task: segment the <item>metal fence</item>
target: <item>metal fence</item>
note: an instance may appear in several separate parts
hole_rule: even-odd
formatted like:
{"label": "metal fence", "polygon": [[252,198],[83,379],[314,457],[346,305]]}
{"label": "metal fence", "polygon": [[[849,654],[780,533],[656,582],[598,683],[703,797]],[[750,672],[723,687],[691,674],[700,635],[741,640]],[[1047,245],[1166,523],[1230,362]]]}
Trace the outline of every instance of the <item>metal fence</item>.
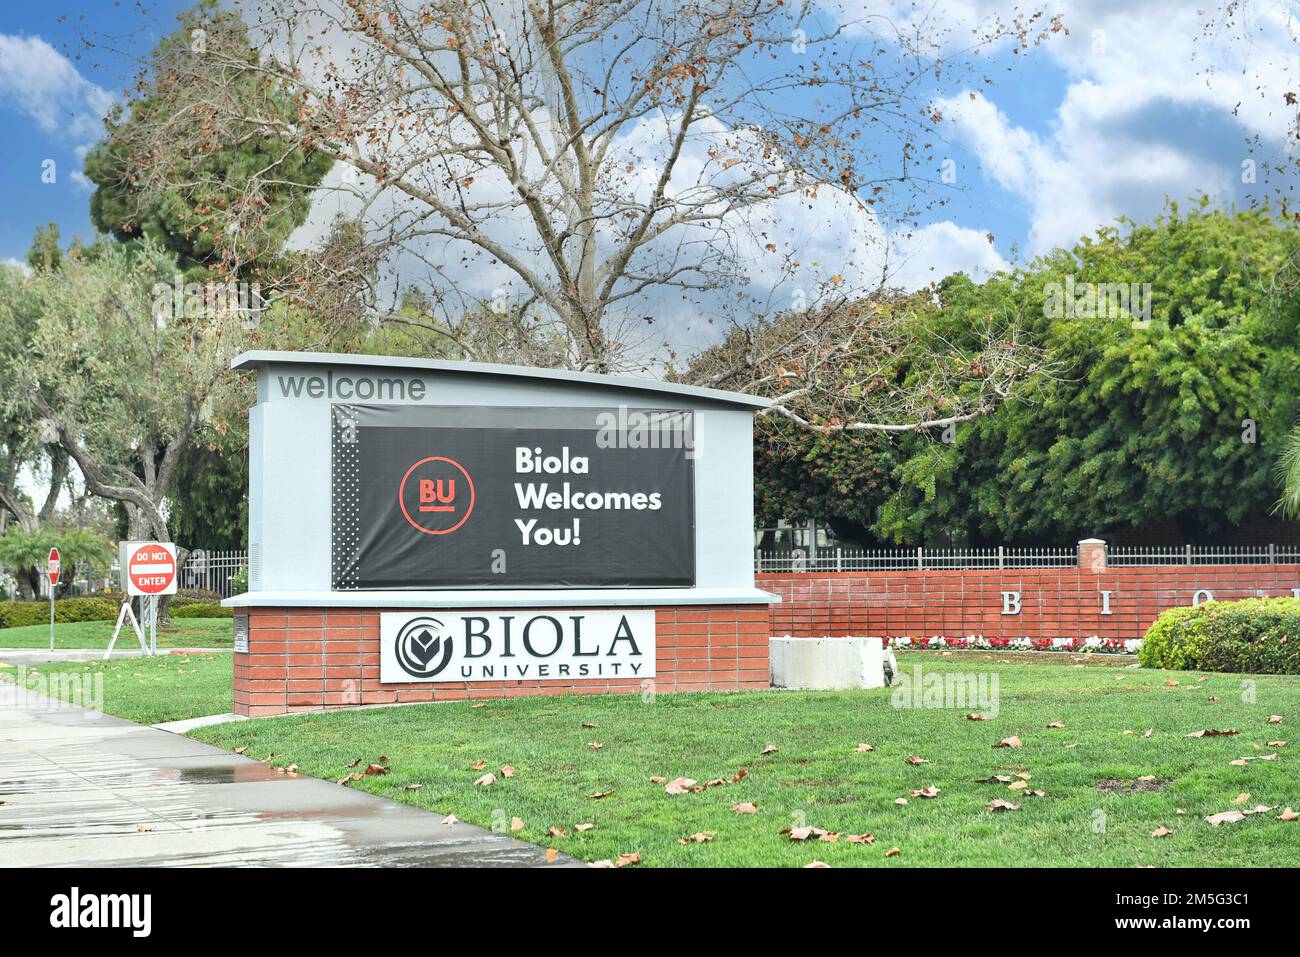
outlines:
{"label": "metal fence", "polygon": [[[1078,547],[1008,548],[957,548],[941,549],[919,548],[867,549],[844,547],[824,547],[815,549],[755,550],[755,570],[759,573],[800,572],[1039,568],[1048,567],[1077,567]],[[1249,565],[1300,563],[1300,546],[1186,546],[1164,547],[1127,546],[1107,547],[1107,565],[1113,566],[1216,565]]]}
{"label": "metal fence", "polygon": [[[178,587],[184,590],[199,590],[216,593],[224,599],[239,592],[233,580],[247,563],[247,553],[241,550],[217,551],[194,549],[189,554],[179,570]],[[66,594],[80,596],[121,590],[118,561],[114,560],[109,564],[79,563],[71,572],[71,577],[65,578]],[[0,565],[0,596],[18,597],[19,592],[17,580],[13,570]],[[48,579],[42,574],[39,580],[38,598],[48,598]]]}

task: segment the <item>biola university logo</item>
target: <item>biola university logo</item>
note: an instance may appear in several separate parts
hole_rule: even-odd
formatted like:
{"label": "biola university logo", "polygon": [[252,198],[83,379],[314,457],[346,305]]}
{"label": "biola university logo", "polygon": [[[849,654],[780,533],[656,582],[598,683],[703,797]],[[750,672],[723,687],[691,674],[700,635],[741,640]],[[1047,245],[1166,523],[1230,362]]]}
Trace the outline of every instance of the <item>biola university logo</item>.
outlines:
{"label": "biola university logo", "polygon": [[56,894],[51,899],[50,926],[61,929],[96,928],[130,928],[133,936],[139,938],[148,937],[151,932],[151,894],[138,894],[84,893],[74,885],[68,894]]}
{"label": "biola university logo", "polygon": [[417,613],[381,613],[381,683],[490,681],[513,680],[565,681],[577,679],[641,679],[655,676],[655,615],[653,610],[513,610],[502,612],[446,611],[440,609]]}

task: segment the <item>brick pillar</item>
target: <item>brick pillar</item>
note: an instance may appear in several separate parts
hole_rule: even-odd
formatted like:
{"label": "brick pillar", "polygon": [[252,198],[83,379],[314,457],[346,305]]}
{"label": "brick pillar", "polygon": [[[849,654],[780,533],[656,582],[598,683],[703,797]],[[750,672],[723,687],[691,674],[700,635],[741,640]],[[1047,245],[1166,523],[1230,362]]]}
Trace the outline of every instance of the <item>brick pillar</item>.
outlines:
{"label": "brick pillar", "polygon": [[1107,569],[1106,553],[1106,544],[1102,539],[1091,538],[1078,541],[1078,566],[1082,570],[1097,574],[1103,573]]}

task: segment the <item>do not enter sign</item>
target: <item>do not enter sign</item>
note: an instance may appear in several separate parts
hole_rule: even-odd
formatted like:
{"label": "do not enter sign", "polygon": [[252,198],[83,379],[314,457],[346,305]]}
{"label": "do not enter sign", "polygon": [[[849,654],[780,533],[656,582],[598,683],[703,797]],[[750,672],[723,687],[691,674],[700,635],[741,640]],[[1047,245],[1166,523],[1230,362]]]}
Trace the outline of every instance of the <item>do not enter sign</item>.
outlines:
{"label": "do not enter sign", "polygon": [[171,543],[148,542],[144,543],[133,543],[127,550],[128,557],[125,576],[128,595],[159,595],[174,594],[177,590],[176,547]]}

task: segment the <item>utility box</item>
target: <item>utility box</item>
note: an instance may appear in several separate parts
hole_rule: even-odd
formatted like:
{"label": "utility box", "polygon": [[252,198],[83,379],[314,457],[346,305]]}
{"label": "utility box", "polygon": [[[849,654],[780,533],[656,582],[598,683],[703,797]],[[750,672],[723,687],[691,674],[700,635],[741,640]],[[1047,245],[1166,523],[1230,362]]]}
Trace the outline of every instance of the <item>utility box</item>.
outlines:
{"label": "utility box", "polygon": [[770,639],[771,683],[773,687],[804,690],[839,690],[880,688],[885,686],[884,674],[883,639],[876,637],[835,637],[813,638],[780,637]]}

